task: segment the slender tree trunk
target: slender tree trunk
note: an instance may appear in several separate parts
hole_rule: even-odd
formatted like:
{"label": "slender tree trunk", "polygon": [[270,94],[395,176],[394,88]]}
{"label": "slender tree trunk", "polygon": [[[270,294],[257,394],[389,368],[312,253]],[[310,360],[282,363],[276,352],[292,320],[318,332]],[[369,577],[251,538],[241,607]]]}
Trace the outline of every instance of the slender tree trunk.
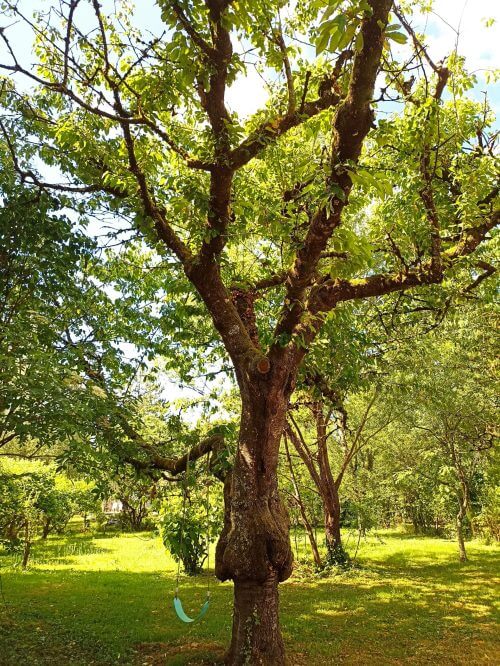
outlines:
{"label": "slender tree trunk", "polygon": [[317,567],[322,567],[323,564],[321,558],[318,547],[315,533],[309,520],[305,506],[301,496],[300,489],[295,473],[289,450],[287,438],[285,434],[285,446],[287,459],[291,475],[292,483],[294,490],[296,502],[299,508],[303,525],[306,532],[307,532],[314,560]]}
{"label": "slender tree trunk", "polygon": [[460,500],[460,507],[456,517],[456,522],[457,538],[459,551],[460,562],[466,562],[468,559],[465,546],[463,523],[467,513],[468,501],[468,489],[466,485],[462,487],[463,495]]}
{"label": "slender tree trunk", "polygon": [[250,385],[245,384],[242,391],[242,413],[239,443],[233,471],[225,483],[225,509],[224,526],[216,549],[216,574],[220,580],[232,579],[234,583],[234,609],[232,640],[225,663],[232,666],[254,665],[269,666],[282,666],[286,663],[284,647],[280,629],[278,584],[291,576],[293,558],[290,540],[288,514],[278,492],[277,477],[278,453],[284,425],[288,398],[280,389],[286,382],[274,382],[270,378]]}
{"label": "slender tree trunk", "polygon": [[314,561],[317,567],[322,567],[323,563],[319,551],[317,543],[317,539],[306,513],[305,508],[301,502],[300,508],[302,520],[304,528],[307,533],[312,552]]}
{"label": "slender tree trunk", "polygon": [[337,484],[328,484],[328,487],[323,490],[327,491],[322,495],[323,501],[324,515],[325,533],[327,550],[332,554],[342,549],[342,542],[340,524],[341,508]]}
{"label": "slender tree trunk", "polygon": [[323,412],[323,401],[316,401],[311,408],[315,418],[317,442],[317,467],[312,453],[292,418],[295,429],[288,428],[287,433],[308,470],[321,498],[324,518],[325,536],[328,554],[327,561],[332,564],[337,563],[345,563],[348,559],[342,545],[340,526],[340,520],[341,510],[339,494],[339,487],[343,478],[343,470],[335,480],[332,473],[329,459],[328,446],[327,424]]}
{"label": "slender tree trunk", "polygon": [[348,558],[343,548],[340,527],[340,521],[341,509],[339,493],[339,487],[343,478],[343,469],[335,481],[331,468],[329,457],[327,424],[328,418],[325,418],[323,399],[316,401],[313,411],[316,422],[316,431],[318,447],[319,481],[318,489],[322,498],[323,504],[325,531],[325,538],[327,549],[327,562],[331,564],[343,564],[347,562]]}
{"label": "slender tree trunk", "polygon": [[449,444],[449,448],[457,476],[460,483],[459,506],[459,510],[456,517],[456,527],[460,561],[464,562],[468,561],[465,545],[463,526],[463,522],[470,509],[470,500],[469,483],[462,464],[459,453],[455,445],[453,438],[451,438]]}
{"label": "slender tree trunk", "polygon": [[465,562],[468,560],[466,551],[465,546],[465,542],[463,532],[463,514],[462,507],[457,515],[456,522],[457,538],[458,542],[460,559],[461,562]]}
{"label": "slender tree trunk", "polygon": [[43,529],[42,535],[42,539],[46,540],[50,531],[51,524],[51,520],[50,518],[46,518]]}
{"label": "slender tree trunk", "polygon": [[29,560],[32,543],[31,544],[29,525],[29,521],[26,521],[25,526],[25,538],[23,555],[22,564],[22,570],[26,569]]}
{"label": "slender tree trunk", "polygon": [[413,511],[412,514],[412,521],[414,533],[415,535],[419,535],[420,533],[420,526],[416,515]]}

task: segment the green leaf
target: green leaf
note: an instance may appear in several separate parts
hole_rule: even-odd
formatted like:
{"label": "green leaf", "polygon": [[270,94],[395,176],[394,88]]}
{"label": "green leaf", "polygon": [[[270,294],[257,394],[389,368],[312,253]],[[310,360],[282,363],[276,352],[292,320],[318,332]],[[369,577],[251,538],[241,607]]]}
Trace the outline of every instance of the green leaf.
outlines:
{"label": "green leaf", "polygon": [[333,195],[337,198],[343,201],[345,201],[346,196],[344,190],[336,183],[332,183],[330,187],[330,190],[332,194]]}
{"label": "green leaf", "polygon": [[354,36],[357,26],[357,22],[351,22],[347,27],[341,36],[339,43],[337,48],[343,49],[349,45]]}
{"label": "green leaf", "polygon": [[316,41],[316,55],[321,54],[325,49],[328,44],[330,37],[330,32],[327,30],[322,30],[319,34],[318,38]]}
{"label": "green leaf", "polygon": [[329,5],[327,9],[325,11],[321,19],[321,23],[323,23],[329,19],[340,4],[342,0],[332,0]]}
{"label": "green leaf", "polygon": [[407,42],[407,36],[402,33],[398,32],[389,32],[387,33],[386,34],[387,38],[400,44],[406,44]]}
{"label": "green leaf", "polygon": [[364,44],[364,40],[363,35],[361,29],[356,36],[355,45],[355,49],[358,54],[361,50],[362,51]]}

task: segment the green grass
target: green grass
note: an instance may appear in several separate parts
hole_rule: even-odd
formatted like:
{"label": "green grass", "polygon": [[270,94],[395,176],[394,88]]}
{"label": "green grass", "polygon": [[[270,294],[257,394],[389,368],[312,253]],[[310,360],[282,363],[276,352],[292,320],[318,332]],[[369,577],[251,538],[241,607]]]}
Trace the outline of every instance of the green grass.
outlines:
{"label": "green grass", "polygon": [[[99,536],[72,535],[36,544],[29,570],[22,573],[9,555],[0,555],[0,570],[5,604],[0,597],[0,662],[3,666],[121,664],[176,665],[217,663],[230,636],[232,591],[231,584],[213,584],[213,605],[205,619],[192,627],[177,621],[172,605],[176,566],[167,556],[158,539],[148,533]],[[302,567],[281,589],[282,625],[292,665],[367,664],[499,664],[498,619],[498,549],[475,542],[468,544],[470,563],[459,564],[454,542],[441,539],[417,538],[388,531],[361,541],[358,556],[359,567],[321,580]],[[204,601],[206,578],[183,579],[182,596],[187,612],[195,611]]]}

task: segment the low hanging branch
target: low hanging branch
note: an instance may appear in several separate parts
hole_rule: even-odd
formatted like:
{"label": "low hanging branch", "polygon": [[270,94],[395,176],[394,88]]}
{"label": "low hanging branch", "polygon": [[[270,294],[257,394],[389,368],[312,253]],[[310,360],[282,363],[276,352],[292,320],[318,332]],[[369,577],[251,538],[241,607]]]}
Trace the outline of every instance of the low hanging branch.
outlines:
{"label": "low hanging branch", "polygon": [[[188,465],[210,453],[212,454],[211,465],[211,470],[216,471],[213,462],[224,448],[225,440],[222,435],[212,435],[202,440],[189,449],[187,453],[177,457],[168,457],[162,456],[155,452],[153,447],[146,443],[135,440],[145,455],[145,460],[117,451],[118,455],[126,462],[133,466],[137,471],[146,472],[166,472],[170,474],[174,477],[186,471]],[[216,473],[220,478],[220,472]]]}
{"label": "low hanging branch", "polygon": [[[118,424],[123,433],[133,444],[139,448],[143,457],[132,455],[124,447],[112,445],[113,452],[121,459],[132,466],[138,471],[150,473],[163,472],[168,473],[174,477],[186,471],[188,464],[210,453],[211,457],[211,468],[222,481],[225,476],[225,472],[217,469],[218,454],[225,448],[225,437],[220,434],[213,434],[201,440],[190,448],[186,453],[179,456],[163,456],[157,452],[158,444],[146,440],[131,423],[127,417],[116,403],[115,397],[108,387],[98,359],[92,363],[84,357],[82,351],[82,358],[88,379],[105,393],[107,398],[114,406],[113,411]],[[111,439],[115,440],[115,435],[112,431],[112,426],[108,419],[99,420],[98,426],[110,434]],[[78,343],[73,342],[68,332],[70,344],[78,348]]]}

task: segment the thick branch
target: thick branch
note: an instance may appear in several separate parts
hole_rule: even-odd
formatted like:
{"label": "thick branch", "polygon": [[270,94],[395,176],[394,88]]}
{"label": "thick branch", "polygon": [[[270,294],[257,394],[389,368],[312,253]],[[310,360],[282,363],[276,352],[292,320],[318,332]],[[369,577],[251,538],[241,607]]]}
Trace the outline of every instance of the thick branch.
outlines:
{"label": "thick branch", "polygon": [[296,112],[277,117],[260,125],[254,132],[237,147],[230,152],[229,159],[229,165],[235,170],[242,167],[268,146],[291,129],[297,127],[323,111],[338,104],[340,100],[340,96],[331,91],[312,102],[305,102],[302,106],[300,112]]}
{"label": "thick branch", "polygon": [[[435,273],[433,269],[432,260],[423,263],[419,271],[401,273],[372,275],[363,279],[351,280],[338,279],[333,280],[326,278],[324,282],[317,286],[311,295],[309,308],[312,313],[331,310],[339,302],[382,295],[397,291],[403,291],[410,288],[422,285],[436,284],[442,281],[443,276]],[[440,254],[445,269],[453,266],[460,258],[470,255],[486,237],[489,231],[500,223],[500,209],[489,217],[483,224],[465,230],[461,240],[454,246]]]}
{"label": "thick branch", "polygon": [[298,252],[294,265],[290,272],[287,288],[287,295],[281,317],[276,328],[275,335],[278,340],[282,334],[292,334],[299,323],[304,310],[305,297],[313,279],[320,259],[334,230],[341,223],[341,216],[348,199],[352,183],[345,164],[354,162],[358,160],[364,140],[373,122],[373,113],[370,106],[382,54],[385,29],[392,0],[383,0],[376,2],[372,0],[372,15],[363,19],[361,29],[364,47],[354,58],[348,94],[338,109],[333,122],[332,169],[328,185],[330,192],[329,205],[321,208],[312,218],[303,245]]}
{"label": "thick branch", "polygon": [[204,264],[211,262],[221,253],[226,243],[226,233],[230,220],[230,205],[233,171],[229,164],[230,143],[229,126],[231,119],[225,104],[225,96],[229,66],[233,51],[230,35],[223,21],[223,9],[217,1],[206,0],[210,18],[210,24],[214,46],[211,52],[211,70],[208,89],[206,91],[200,81],[198,88],[201,103],[208,116],[212,130],[215,147],[215,164],[211,170],[210,185],[210,202],[207,220],[208,232],[200,250],[199,259]]}
{"label": "thick branch", "polygon": [[118,452],[118,455],[126,462],[130,464],[139,471],[148,472],[154,471],[167,472],[174,476],[178,475],[185,471],[188,465],[209,453],[215,453],[221,450],[224,445],[224,437],[221,435],[214,435],[201,441],[190,449],[186,454],[178,457],[166,457],[158,455],[149,445],[140,445],[148,459],[143,460],[129,455],[125,453]]}

